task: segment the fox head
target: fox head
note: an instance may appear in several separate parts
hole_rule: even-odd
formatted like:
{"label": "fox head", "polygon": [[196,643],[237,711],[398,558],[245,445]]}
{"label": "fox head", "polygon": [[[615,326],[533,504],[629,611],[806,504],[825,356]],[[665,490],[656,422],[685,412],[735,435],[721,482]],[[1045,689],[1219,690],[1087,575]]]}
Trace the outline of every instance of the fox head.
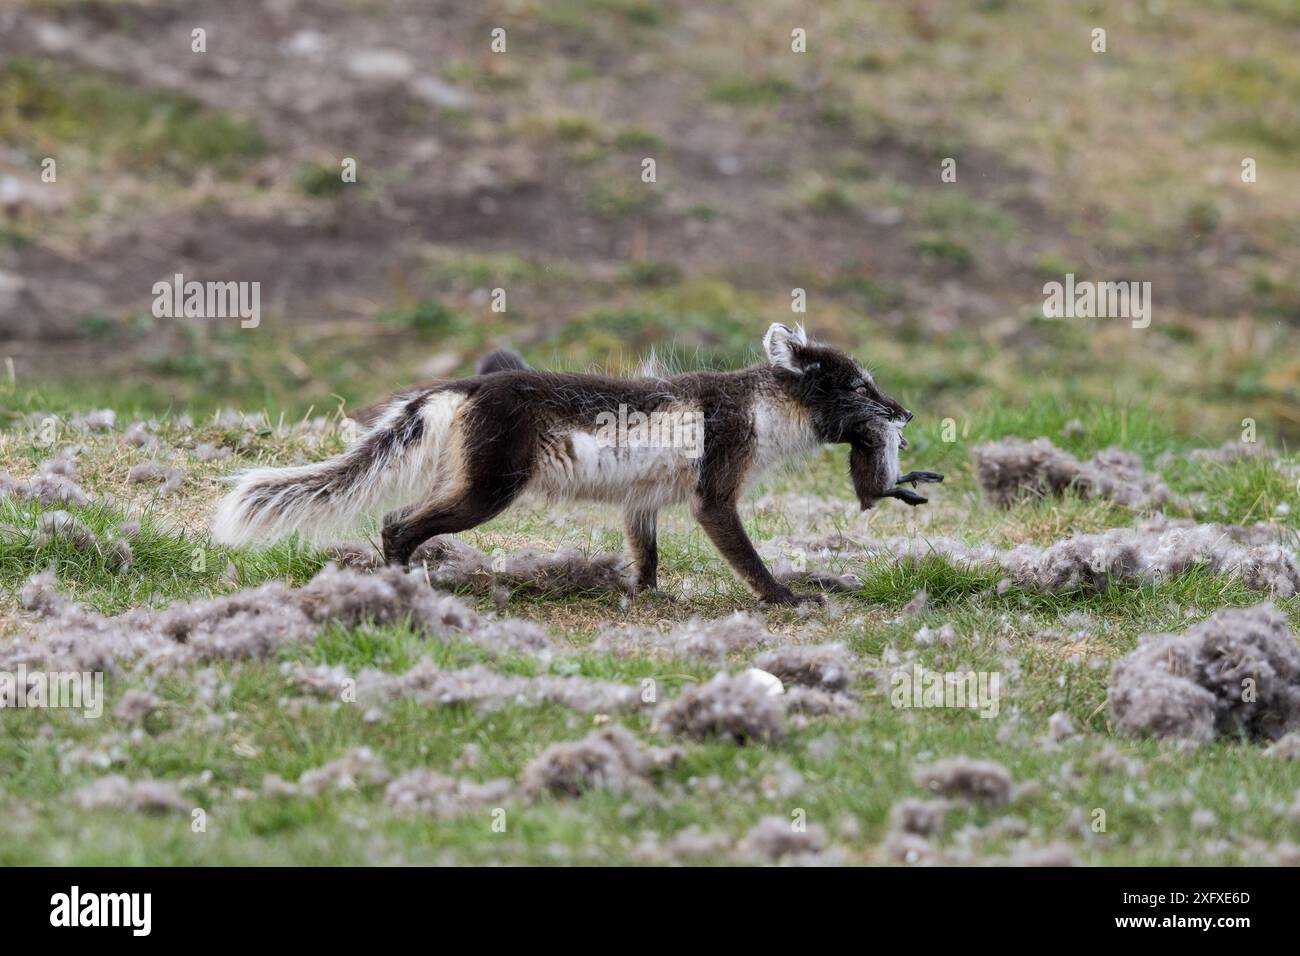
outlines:
{"label": "fox head", "polygon": [[[808,342],[801,326],[793,330],[781,324],[772,324],[764,338],[764,348],[778,382],[786,392],[808,410],[814,430],[821,441],[828,443],[863,442],[876,445],[882,432],[904,428],[913,414],[879,389],[870,374],[848,354],[832,347]],[[907,447],[900,434],[899,447]]]}

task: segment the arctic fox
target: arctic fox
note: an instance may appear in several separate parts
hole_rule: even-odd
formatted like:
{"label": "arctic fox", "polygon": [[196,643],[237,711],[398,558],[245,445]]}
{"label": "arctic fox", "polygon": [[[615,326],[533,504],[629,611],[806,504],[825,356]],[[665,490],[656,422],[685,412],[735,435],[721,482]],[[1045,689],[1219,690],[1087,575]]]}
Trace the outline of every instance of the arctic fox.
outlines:
{"label": "arctic fox", "polygon": [[[551,501],[580,498],[620,505],[640,589],[657,587],[656,515],[665,506],[684,503],[734,571],[762,600],[781,605],[817,598],[795,592],[772,576],[746,534],[736,507],[741,493],[766,468],[830,442],[853,445],[853,481],[864,509],[887,495],[915,504],[923,501],[898,483],[940,480],[927,472],[900,476],[897,451],[906,445],[900,433],[913,415],[878,388],[871,376],[846,352],[808,341],[803,330],[773,323],[762,340],[767,362],[737,371],[705,371],[633,379],[531,370],[514,352],[489,355],[474,378],[416,386],[375,407],[364,435],[346,452],[314,465],[249,470],[219,505],[214,522],[215,540],[227,544],[262,543],[296,532],[313,541],[327,540],[386,510],[381,537],[386,560],[406,564],[419,544],[434,536],[464,531],[486,522],[525,495]],[[667,426],[629,436],[629,422],[641,427],[656,421]]]}

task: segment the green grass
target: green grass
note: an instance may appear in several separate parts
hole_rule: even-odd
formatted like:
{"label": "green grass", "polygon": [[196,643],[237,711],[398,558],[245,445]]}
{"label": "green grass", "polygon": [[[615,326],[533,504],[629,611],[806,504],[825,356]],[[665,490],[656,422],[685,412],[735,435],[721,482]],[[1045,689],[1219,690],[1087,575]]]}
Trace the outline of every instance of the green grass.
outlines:
{"label": "green grass", "polygon": [[809,210],[816,213],[835,215],[848,213],[854,210],[855,202],[849,193],[839,186],[832,185],[816,188],[805,197],[804,203]]}
{"label": "green grass", "polygon": [[4,224],[0,229],[0,247],[12,249],[21,249],[31,244],[32,238],[27,231]]}
{"label": "green grass", "polygon": [[577,274],[571,263],[532,256],[526,257],[504,252],[487,254],[470,252],[457,248],[441,248],[431,255],[430,275],[441,284],[472,289],[511,285],[543,285],[575,281]]}
{"label": "green grass", "polygon": [[714,85],[710,91],[711,97],[715,100],[729,105],[751,107],[779,105],[796,91],[795,85],[787,79],[776,77],[737,77],[720,81]]}
{"label": "green grass", "polygon": [[195,99],[163,91],[137,88],[103,74],[17,56],[0,68],[0,142],[21,147],[37,155],[53,155],[61,145],[74,145],[93,152],[94,162],[144,172],[162,172],[187,177],[206,165],[228,172],[246,160],[263,154],[267,147],[262,135],[245,120],[205,106]]}
{"label": "green grass", "polygon": [[379,313],[379,321],[415,331],[440,336],[463,335],[470,329],[471,323],[467,318],[455,312],[440,302],[434,301],[422,301],[413,305],[398,308]]}
{"label": "green grass", "polygon": [[[557,359],[579,365],[586,364],[572,360],[586,353],[595,364],[604,356],[615,356],[631,366],[652,347],[668,368],[683,369],[695,367],[735,367],[746,362],[752,349],[749,328],[741,319],[722,312],[674,308],[671,302],[665,306],[644,311],[600,310],[575,318],[556,339],[556,346],[564,351]],[[664,271],[642,263],[630,270],[628,278],[639,285],[658,285]]]}
{"label": "green grass", "polygon": [[546,0],[539,5],[538,15],[543,22],[551,26],[582,34],[593,32],[597,27],[610,28],[627,25],[632,27],[651,28],[661,25],[664,15],[661,5],[644,0]]}
{"label": "green grass", "polygon": [[961,230],[974,236],[987,237],[994,241],[1005,241],[1016,237],[1019,231],[1019,224],[1014,216],[996,206],[973,199],[954,189],[940,190],[926,194],[919,204],[922,221],[926,226],[940,230]]}
{"label": "green grass", "polygon": [[620,149],[634,151],[652,151],[664,149],[665,144],[664,138],[655,132],[637,127],[628,127],[618,132],[613,143]]}
{"label": "green grass", "polygon": [[343,180],[340,170],[326,165],[312,163],[303,167],[297,179],[299,189],[307,195],[320,198],[335,196],[341,194],[349,184]]}
{"label": "green grass", "polygon": [[587,204],[590,211],[602,219],[614,221],[647,217],[662,203],[661,184],[640,182],[639,170],[630,170],[623,176],[608,176],[596,179],[591,185],[587,198]]}
{"label": "green grass", "polygon": [[925,260],[946,266],[960,272],[970,271],[975,262],[975,255],[964,243],[946,236],[928,236],[918,240],[913,247],[916,253]]}

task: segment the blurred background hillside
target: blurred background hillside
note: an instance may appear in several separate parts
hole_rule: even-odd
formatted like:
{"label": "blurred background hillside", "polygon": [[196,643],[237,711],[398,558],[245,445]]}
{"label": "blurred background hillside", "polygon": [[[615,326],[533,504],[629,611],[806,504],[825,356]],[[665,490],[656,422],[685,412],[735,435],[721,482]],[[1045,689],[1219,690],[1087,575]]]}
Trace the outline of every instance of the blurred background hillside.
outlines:
{"label": "blurred background hillside", "polygon": [[[231,406],[293,416],[375,399],[416,379],[467,373],[486,346],[509,341],[545,367],[632,369],[651,348],[680,367],[747,362],[768,322],[793,319],[869,361],[886,387],[931,422],[991,406],[1041,402],[1151,406],[1174,427],[1215,443],[1236,436],[1248,415],[1268,441],[1300,436],[1300,4],[1289,0],[1102,2],[653,2],[646,0],[3,0],[0,4],[0,334],[11,371],[0,398],[11,413],[60,404],[157,413]],[[1069,273],[1081,279],[1151,281],[1155,316],[1146,330],[1121,319],[1044,320],[1042,286]],[[262,324],[154,318],[152,285],[179,272],[189,280],[261,282]],[[794,288],[806,289],[807,313],[791,314]],[[941,181],[943,158],[957,159],[957,182]],[[41,182],[44,158],[57,160],[57,182]],[[807,53],[791,52],[793,29],[806,30]],[[1091,32],[1106,29],[1107,52],[1093,53]],[[506,52],[491,52],[493,29],[505,29]],[[492,311],[492,289],[506,290],[506,312]],[[194,29],[206,30],[206,53],[191,50]],[[1257,182],[1242,182],[1245,158],[1256,161]],[[354,158],[358,181],[343,182],[340,168]],[[642,182],[644,159],[655,160],[656,182]]]}

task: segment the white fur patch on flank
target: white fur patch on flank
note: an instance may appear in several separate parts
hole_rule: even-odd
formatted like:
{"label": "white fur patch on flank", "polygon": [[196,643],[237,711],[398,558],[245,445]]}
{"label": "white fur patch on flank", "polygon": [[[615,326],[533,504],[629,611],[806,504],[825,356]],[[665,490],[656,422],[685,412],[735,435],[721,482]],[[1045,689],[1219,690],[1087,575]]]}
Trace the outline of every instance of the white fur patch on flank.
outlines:
{"label": "white fur patch on flank", "polygon": [[777,463],[813,452],[820,444],[806,411],[791,400],[762,397],[755,403],[753,417],[756,440],[754,465],[747,480],[754,480],[764,471]]}
{"label": "white fur patch on flank", "polygon": [[380,516],[383,512],[427,498],[432,492],[463,480],[454,440],[455,416],[467,398],[460,392],[445,391],[428,395],[418,413],[423,420],[420,438],[403,447],[378,447],[377,437],[403,425],[408,398],[397,401],[386,408],[372,428],[344,453],[316,464],[282,468],[257,468],[242,474],[234,490],[220,502],[213,524],[213,540],[226,545],[268,543],[296,532],[312,543],[331,541],[355,530],[365,519]]}
{"label": "white fur patch on flank", "polygon": [[[544,439],[535,474],[527,489],[529,495],[547,500],[585,499],[625,506],[653,508],[684,502],[697,482],[700,448],[677,442],[672,432],[667,428],[654,432],[650,443],[633,439],[625,443],[621,435],[612,444],[609,436],[581,430],[559,432]],[[672,422],[671,416],[699,415],[698,408],[684,407],[661,410],[665,421]]]}

